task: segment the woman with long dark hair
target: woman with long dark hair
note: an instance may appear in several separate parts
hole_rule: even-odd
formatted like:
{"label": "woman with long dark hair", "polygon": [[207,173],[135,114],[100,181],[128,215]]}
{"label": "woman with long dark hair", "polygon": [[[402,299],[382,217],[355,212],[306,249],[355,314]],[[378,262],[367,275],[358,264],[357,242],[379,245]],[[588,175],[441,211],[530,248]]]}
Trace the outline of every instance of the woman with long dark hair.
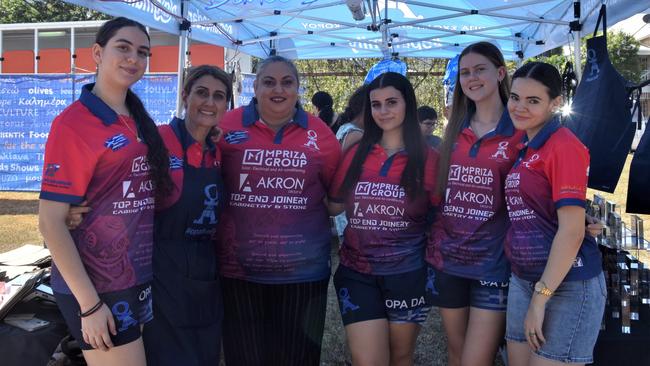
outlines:
{"label": "woman with long dark hair", "polygon": [[451,116],[440,149],[437,191],[444,200],[435,218],[427,247],[426,261],[432,266],[429,281],[433,286],[428,290],[433,304],[439,307],[448,341],[448,353],[449,365],[492,365],[497,349],[503,338],[507,295],[510,270],[504,251],[504,240],[509,225],[503,186],[506,175],[517,157],[516,144],[521,140],[522,132],[516,133],[505,107],[509,96],[509,81],[503,56],[496,46],[487,42],[479,42],[466,47],[461,54]]}
{"label": "woman with long dark hair", "polygon": [[602,258],[594,238],[585,234],[585,204],[590,153],[571,131],[561,125],[557,114],[562,102],[562,84],[560,74],[553,65],[532,61],[518,69],[514,74],[508,109],[515,127],[526,132],[521,141],[523,147],[505,181],[505,189],[511,226],[507,236],[506,252],[512,266],[507,312],[507,329],[506,334],[509,364],[514,366],[572,364],[582,365],[593,362],[593,351],[600,329],[606,298],[606,286],[602,270]]}
{"label": "woman with long dark hair", "polygon": [[428,212],[436,202],[434,191],[437,154],[433,149],[428,149],[421,134],[416,112],[417,104],[413,87],[402,74],[389,72],[380,75],[367,86],[364,120],[364,133],[359,143],[350,149],[338,169],[330,193],[330,213],[337,214],[345,209],[349,222],[344,234],[344,241],[340,251],[340,264],[334,277],[342,317],[354,365],[412,365],[417,334],[430,309],[425,300],[426,276],[424,253]]}
{"label": "woman with long dark hair", "polygon": [[[168,153],[153,121],[138,98],[129,88],[144,75],[150,50],[150,41],[145,26],[121,16],[107,22],[99,29],[91,52],[97,67],[96,82],[83,87],[80,98],[54,119],[46,146],[43,179],[40,197],[39,227],[53,258],[52,285],[58,305],[72,334],[80,343],[85,358],[89,365],[146,365],[141,333],[142,325],[152,319],[151,289],[152,271],[151,264],[154,199],[163,198],[171,192],[172,184],[168,171]],[[92,210],[76,229],[69,231],[65,223],[70,205],[81,204],[85,199]]]}

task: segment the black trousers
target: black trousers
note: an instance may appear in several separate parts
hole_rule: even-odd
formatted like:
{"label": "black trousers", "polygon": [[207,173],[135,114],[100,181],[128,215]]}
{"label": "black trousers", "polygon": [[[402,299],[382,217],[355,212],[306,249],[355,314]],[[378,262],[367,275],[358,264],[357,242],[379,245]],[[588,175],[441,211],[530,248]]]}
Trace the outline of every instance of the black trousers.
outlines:
{"label": "black trousers", "polygon": [[222,285],[224,304],[223,344],[226,366],[319,366],[326,311],[328,282],[329,278],[320,281],[290,284],[269,285],[222,277]]}

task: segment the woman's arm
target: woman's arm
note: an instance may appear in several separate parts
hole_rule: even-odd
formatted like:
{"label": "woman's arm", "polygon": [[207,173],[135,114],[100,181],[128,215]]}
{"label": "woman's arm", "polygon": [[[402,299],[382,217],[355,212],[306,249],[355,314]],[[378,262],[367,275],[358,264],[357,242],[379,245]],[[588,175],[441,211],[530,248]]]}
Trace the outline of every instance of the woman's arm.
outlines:
{"label": "woman's arm", "polygon": [[[80,307],[82,313],[92,308],[100,301],[99,297],[86,271],[66,224],[66,220],[70,204],[47,200],[40,200],[39,209],[39,228],[44,238],[53,260],[68,286],[71,290]],[[84,341],[96,348],[107,349],[113,346],[108,333],[108,327],[112,333],[116,334],[114,321],[111,313],[107,306],[103,305],[101,309],[93,314],[81,319]]]}
{"label": "woman's arm", "polygon": [[345,207],[344,203],[333,202],[332,200],[328,199],[326,200],[328,211],[330,216],[336,216],[343,212],[344,211]]}
{"label": "woman's arm", "polygon": [[[558,230],[554,238],[547,263],[540,281],[544,283],[551,291],[555,291],[564,279],[572,266],[583,241],[585,233],[585,209],[578,206],[564,206],[557,209],[558,219]],[[540,342],[545,342],[542,329],[545,307],[549,297],[534,292],[524,324],[525,330],[531,347],[537,351],[541,346]],[[533,332],[537,336],[529,336]]]}

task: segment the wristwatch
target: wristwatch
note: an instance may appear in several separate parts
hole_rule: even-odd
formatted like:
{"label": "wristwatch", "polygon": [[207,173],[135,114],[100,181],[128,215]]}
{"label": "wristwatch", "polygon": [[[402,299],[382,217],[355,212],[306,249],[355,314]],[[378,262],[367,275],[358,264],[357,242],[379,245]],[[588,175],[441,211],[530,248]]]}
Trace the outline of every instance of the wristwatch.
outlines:
{"label": "wristwatch", "polygon": [[552,296],[554,292],[549,289],[543,281],[537,281],[534,286],[534,291],[539,294],[548,297]]}

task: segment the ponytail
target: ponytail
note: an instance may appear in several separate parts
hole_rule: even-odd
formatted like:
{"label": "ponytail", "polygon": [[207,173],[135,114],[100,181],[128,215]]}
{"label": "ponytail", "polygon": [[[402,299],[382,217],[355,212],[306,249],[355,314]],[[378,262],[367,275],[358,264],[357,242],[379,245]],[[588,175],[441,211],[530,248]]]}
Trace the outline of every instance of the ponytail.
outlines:
{"label": "ponytail", "polygon": [[125,101],[126,105],[136,124],[137,130],[143,141],[148,146],[147,158],[150,169],[150,173],[155,189],[155,196],[156,202],[159,202],[171,193],[173,188],[173,183],[169,174],[169,156],[168,151],[158,131],[157,127],[145,108],[139,97],[128,88]]}

